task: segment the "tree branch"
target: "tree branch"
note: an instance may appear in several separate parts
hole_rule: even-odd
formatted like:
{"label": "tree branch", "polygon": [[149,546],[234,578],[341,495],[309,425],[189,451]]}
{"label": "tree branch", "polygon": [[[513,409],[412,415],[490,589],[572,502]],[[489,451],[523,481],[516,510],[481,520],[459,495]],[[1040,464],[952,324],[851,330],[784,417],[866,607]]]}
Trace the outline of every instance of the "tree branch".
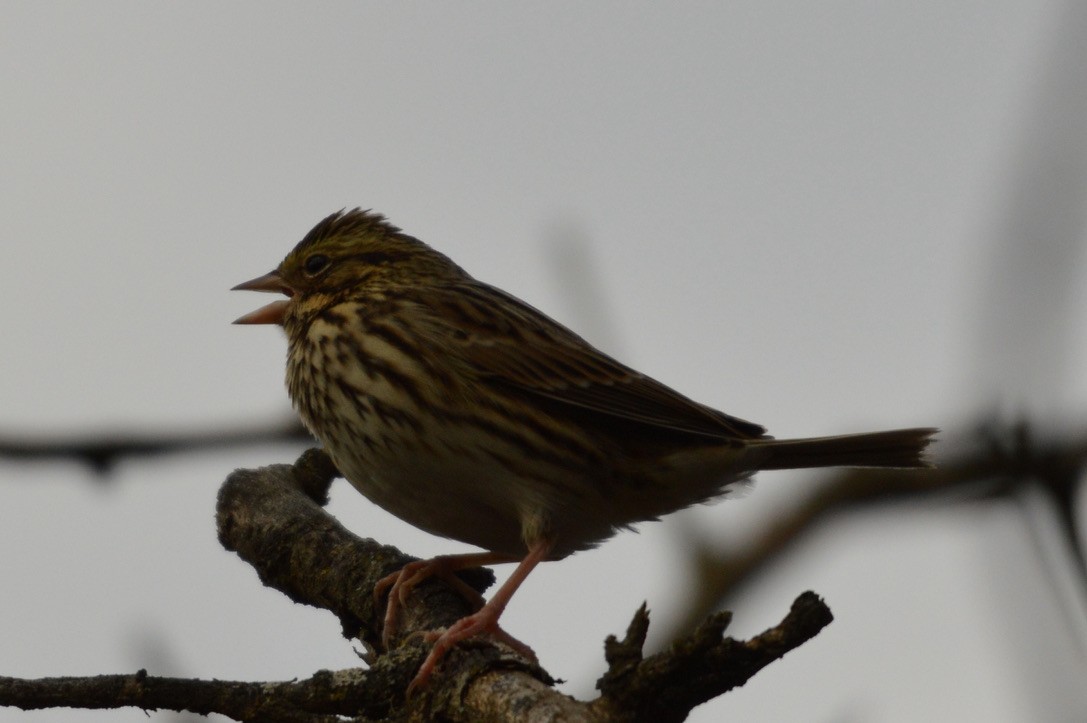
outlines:
{"label": "tree branch", "polygon": [[309,723],[330,723],[343,720],[342,715],[358,714],[353,698],[374,695],[372,680],[367,687],[365,676],[356,670],[334,672],[320,671],[307,680],[272,683],[263,683],[154,677],[141,670],[133,675],[116,675],[46,678],[34,680],[0,677],[0,704],[18,707],[25,710],[65,707],[89,709],[113,709],[130,706],[148,710],[164,709],[202,714],[221,713],[237,720],[255,720],[290,723],[305,721]]}
{"label": "tree branch", "polygon": [[[430,648],[420,633],[447,626],[471,611],[462,596],[435,579],[416,587],[403,609],[399,632],[388,650],[383,649],[379,632],[385,610],[373,593],[375,582],[412,559],[391,547],[351,534],[321,508],[337,472],[323,451],[310,449],[293,465],[278,465],[232,473],[220,490],[217,513],[220,542],[252,565],[266,585],[278,589],[295,601],[329,610],[339,617],[345,637],[361,640],[370,668],[317,673],[309,680],[263,683],[155,678],[145,674],[30,680],[0,677],[0,704],[32,709],[52,707],[112,708],[127,706],[220,713],[242,721],[316,721],[390,719],[466,721],[681,721],[697,705],[743,683],[763,667],[811,638],[831,620],[829,609],[812,593],[804,593],[781,624],[746,642],[721,637],[731,614],[714,614],[695,633],[675,643],[670,650],[644,659],[641,653],[649,620],[643,604],[622,643],[610,637],[605,646],[610,669],[598,684],[603,695],[591,703],[578,702],[552,689],[553,679],[541,668],[495,640],[477,637],[450,650],[427,687],[408,700],[404,693]],[[495,579],[489,569],[465,570],[460,577],[481,593]]]}
{"label": "tree branch", "polygon": [[[383,612],[372,597],[373,584],[411,559],[393,548],[355,537],[319,507],[337,470],[322,452],[310,449],[294,466],[282,465],[234,472],[221,489],[218,516],[221,541],[253,565],[266,585],[278,588],[296,601],[327,608],[339,616],[346,636],[359,638],[371,652],[369,675],[384,679],[380,702],[367,704],[362,710],[368,715],[387,716],[406,709],[425,718],[440,716],[452,720],[496,720],[525,719],[528,712],[562,711],[570,720],[658,720],[657,715],[643,717],[645,690],[660,698],[660,685],[666,683],[676,690],[670,715],[680,721],[692,707],[747,679],[763,666],[807,640],[830,621],[829,611],[812,595],[802,596],[799,610],[821,609],[822,623],[811,625],[815,617],[793,613],[781,625],[747,644],[720,638],[728,617],[717,616],[688,640],[635,666],[637,673],[608,678],[605,695],[596,707],[574,702],[548,687],[553,681],[545,671],[496,642],[484,638],[456,648],[443,660],[441,672],[418,699],[405,702],[401,696],[428,650],[417,634],[449,625],[470,611],[462,597],[435,579],[416,589],[403,613],[400,634],[390,650],[381,655],[380,630]],[[481,593],[494,579],[489,570],[472,570],[463,578]],[[690,672],[698,669],[698,685],[690,689]],[[777,648],[768,644],[776,630]],[[629,655],[635,643],[631,639],[625,648]]]}
{"label": "tree branch", "polygon": [[692,708],[747,682],[755,673],[813,637],[834,619],[830,610],[818,596],[809,591],[796,598],[788,615],[780,624],[745,642],[721,637],[731,619],[731,613],[726,611],[712,614],[689,636],[674,642],[669,650],[643,659],[642,650],[648,629],[648,614],[644,604],[635,615],[622,642],[610,635],[605,644],[605,654],[610,668],[597,684],[603,695],[590,706],[608,720],[676,722],[684,720]]}
{"label": "tree branch", "polygon": [[312,437],[295,418],[278,424],[247,429],[226,429],[188,434],[182,433],[151,435],[136,433],[121,433],[98,435],[77,435],[65,438],[30,438],[26,436],[0,435],[0,457],[20,461],[37,461],[55,459],[68,459],[86,464],[95,474],[106,476],[118,461],[127,457],[144,457],[185,453],[230,447],[279,442],[312,442]]}

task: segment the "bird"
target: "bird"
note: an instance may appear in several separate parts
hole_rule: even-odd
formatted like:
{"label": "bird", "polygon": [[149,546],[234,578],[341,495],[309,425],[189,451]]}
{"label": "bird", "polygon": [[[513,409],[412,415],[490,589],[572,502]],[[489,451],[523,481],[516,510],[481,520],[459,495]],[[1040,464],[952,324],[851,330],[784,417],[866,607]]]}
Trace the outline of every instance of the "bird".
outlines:
{"label": "bird", "polygon": [[[232,288],[286,296],[237,319],[234,323],[281,325],[287,336],[286,386],[295,410],[349,483],[369,500],[423,531],[478,547],[482,551],[448,555],[410,563],[378,584],[378,595],[388,590],[383,639],[388,647],[398,612],[416,585],[433,576],[447,580],[473,602],[474,612],[428,637],[433,644],[410,688],[425,686],[442,659],[456,644],[478,635],[492,634],[535,661],[532,649],[503,632],[498,622],[514,593],[538,564],[594,548],[621,530],[725,495],[762,470],[838,467],[924,468],[929,465],[924,452],[938,430],[928,427],[799,439],[774,439],[759,425],[706,406],[607,355],[566,327],[511,294],[476,279],[441,252],[405,233],[377,212],[356,208],[332,213],[312,228],[274,270]],[[467,567],[516,562],[513,572],[487,602],[452,573]]]}

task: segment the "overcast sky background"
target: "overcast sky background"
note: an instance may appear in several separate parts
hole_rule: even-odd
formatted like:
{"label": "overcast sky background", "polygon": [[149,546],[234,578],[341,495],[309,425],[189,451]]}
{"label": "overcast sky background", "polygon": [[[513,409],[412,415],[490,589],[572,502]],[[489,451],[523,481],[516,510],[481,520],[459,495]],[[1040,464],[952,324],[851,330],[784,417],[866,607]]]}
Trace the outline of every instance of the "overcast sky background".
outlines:
{"label": "overcast sky background", "polygon": [[[945,427],[947,447],[985,415],[1006,420],[1024,412],[1048,424],[1083,429],[1087,407],[1083,209],[1087,207],[1087,5],[1053,2],[777,3],[277,3],[4,3],[0,12],[0,176],[6,300],[0,308],[0,433],[172,432],[268,423],[290,414],[282,379],[285,343],[279,330],[228,323],[268,299],[226,289],[270,269],[319,218],[342,207],[374,207],[481,278],[516,293],[641,370],[708,404],[767,425],[777,437],[920,425]],[[823,634],[691,718],[755,721],[1080,720],[1087,718],[1085,607],[1043,499],[977,508],[946,500],[841,519],[733,601],[735,636],[750,636],[779,621],[799,592],[813,588],[837,615]],[[292,460],[302,448],[270,446],[122,463],[105,485],[75,464],[0,464],[0,674],[25,677],[131,672],[245,680],[285,679],[358,664],[332,615],[291,604],[215,541],[214,493],[230,469]],[[505,628],[536,648],[544,666],[584,699],[604,667],[601,644],[647,599],[658,634],[682,608],[690,579],[684,551],[694,538],[735,544],[819,478],[803,472],[766,474],[746,499],[688,511],[533,574],[508,609]],[[331,509],[349,528],[420,556],[466,549],[399,524],[338,481]],[[142,721],[142,711],[25,713],[0,708],[0,721]]]}

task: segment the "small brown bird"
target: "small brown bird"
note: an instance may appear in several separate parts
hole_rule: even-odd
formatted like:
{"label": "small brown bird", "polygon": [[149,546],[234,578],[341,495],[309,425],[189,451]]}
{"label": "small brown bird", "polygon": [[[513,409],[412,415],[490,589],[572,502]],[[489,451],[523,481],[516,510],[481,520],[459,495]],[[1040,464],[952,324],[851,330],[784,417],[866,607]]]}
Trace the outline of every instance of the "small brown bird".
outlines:
{"label": "small brown bird", "polygon": [[[386,619],[386,643],[396,621],[396,611],[416,584],[438,574],[482,606],[439,635],[412,685],[424,684],[443,655],[457,642],[489,631],[531,656],[531,651],[498,629],[498,620],[515,591],[537,564],[597,546],[619,530],[723,495],[729,487],[760,470],[826,467],[926,467],[922,454],[936,430],[924,428],[806,439],[775,440],[760,426],[706,407],[609,357],[563,326],[513,296],[471,277],[451,260],[371,212],[358,209],[331,214],[310,231],[274,271],[233,288],[282,293],[288,297],[237,319],[236,324],[282,324],[288,337],[287,387],[295,408],[349,482],[373,502],[423,530],[477,546],[486,552],[446,556],[414,563],[382,582],[391,587]],[[515,571],[486,604],[451,573],[465,567],[518,561]]]}

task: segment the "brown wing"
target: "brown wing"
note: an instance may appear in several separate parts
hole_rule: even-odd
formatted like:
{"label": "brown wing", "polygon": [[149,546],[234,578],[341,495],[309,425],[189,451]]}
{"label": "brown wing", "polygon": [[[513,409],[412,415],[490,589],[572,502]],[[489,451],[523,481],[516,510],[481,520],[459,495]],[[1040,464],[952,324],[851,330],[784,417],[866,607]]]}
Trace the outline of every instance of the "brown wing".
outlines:
{"label": "brown wing", "polygon": [[475,282],[450,289],[438,289],[432,299],[442,309],[435,320],[449,328],[443,330],[453,352],[483,380],[534,395],[634,422],[705,437],[750,439],[765,438],[764,427],[711,409],[622,364],[598,350],[566,328],[516,298],[488,285]]}

